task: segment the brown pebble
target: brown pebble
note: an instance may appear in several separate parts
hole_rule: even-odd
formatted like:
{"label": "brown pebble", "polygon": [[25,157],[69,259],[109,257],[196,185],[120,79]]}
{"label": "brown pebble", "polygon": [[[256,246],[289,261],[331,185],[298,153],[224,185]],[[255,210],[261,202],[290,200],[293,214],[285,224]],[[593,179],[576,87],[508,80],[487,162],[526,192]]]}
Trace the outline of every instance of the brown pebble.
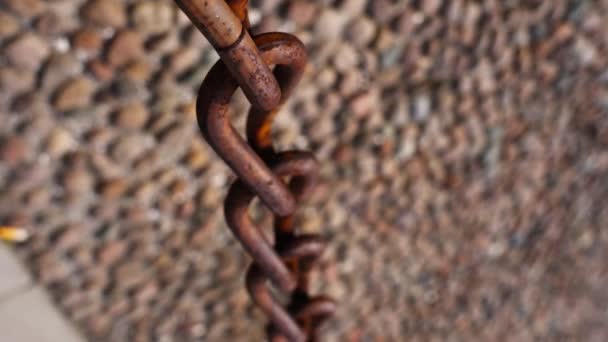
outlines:
{"label": "brown pebble", "polygon": [[1,160],[11,166],[13,166],[25,161],[28,156],[29,150],[28,143],[21,137],[17,136],[13,136],[8,138],[4,139],[0,142],[0,160]]}
{"label": "brown pebble", "polygon": [[77,32],[72,39],[72,43],[74,48],[85,51],[91,53],[97,53],[101,48],[103,43],[103,39],[100,33],[96,30],[92,28],[83,28]]}
{"label": "brown pebble", "polygon": [[68,79],[79,76],[82,72],[82,65],[80,60],[72,53],[54,53],[48,60],[42,72],[40,82],[41,80],[41,86],[46,90],[54,90]]}
{"label": "brown pebble", "polygon": [[194,170],[198,170],[205,167],[209,162],[209,157],[208,153],[203,150],[199,148],[192,148],[186,156],[186,162],[189,167]]}
{"label": "brown pebble", "polygon": [[128,187],[127,181],[123,178],[117,178],[111,180],[105,181],[100,187],[99,191],[102,197],[107,200],[114,200],[118,199],[123,196],[126,191]]}
{"label": "brown pebble", "polygon": [[123,256],[127,249],[127,242],[123,241],[111,241],[104,244],[96,253],[96,257],[99,262],[104,265],[112,265],[117,261]]}
{"label": "brown pebble", "polygon": [[152,73],[152,66],[142,58],[138,59],[139,60],[134,61],[125,67],[123,73],[129,78],[135,81],[142,82],[147,81],[150,77]]}
{"label": "brown pebble", "polygon": [[92,190],[93,186],[94,178],[86,169],[82,168],[74,168],[64,173],[62,179],[62,184],[64,188],[68,193],[73,194],[83,194],[88,192]]}
{"label": "brown pebble", "polygon": [[53,246],[61,250],[66,250],[78,245],[84,236],[84,226],[76,224],[72,224],[67,226],[60,229],[59,231],[55,232],[51,238]]}
{"label": "brown pebble", "polygon": [[119,126],[123,128],[132,129],[136,129],[144,126],[148,119],[149,115],[148,111],[146,107],[143,103],[139,102],[133,102],[119,109],[116,115],[115,123]]}
{"label": "brown pebble", "polygon": [[349,105],[351,110],[356,117],[360,118],[365,116],[374,108],[375,104],[374,97],[370,92],[366,91],[356,96],[351,100]]}
{"label": "brown pebble", "polygon": [[132,16],[134,24],[138,31],[148,34],[158,34],[170,30],[176,21],[176,7],[171,5],[169,2],[155,1],[145,1],[137,4],[134,9]]}
{"label": "brown pebble", "polygon": [[0,38],[6,38],[11,36],[15,34],[19,31],[21,25],[17,19],[12,15],[4,11],[0,11]]}
{"label": "brown pebble", "polygon": [[200,50],[195,48],[182,48],[177,51],[171,55],[169,63],[170,67],[174,73],[178,74],[178,75],[192,67],[196,63],[200,56]]}
{"label": "brown pebble", "polygon": [[0,91],[6,93],[4,94],[23,92],[33,87],[35,83],[35,73],[29,70],[6,67],[0,67]]}
{"label": "brown pebble", "polygon": [[65,111],[72,110],[84,107],[88,105],[96,88],[94,82],[88,78],[84,77],[79,77],[65,83],[60,89],[54,99],[53,103],[56,109],[60,111]]}
{"label": "brown pebble", "polygon": [[84,18],[91,23],[101,26],[108,26],[118,28],[125,26],[127,22],[126,8],[121,0],[94,0],[89,2],[83,9]]}
{"label": "brown pebble", "polygon": [[324,9],[318,16],[315,21],[315,26],[314,33],[318,39],[336,39],[341,35],[345,25],[348,17],[335,10],[331,9]]}
{"label": "brown pebble", "polygon": [[4,0],[3,4],[13,11],[19,15],[24,18],[31,18],[39,15],[46,10],[47,4],[44,0]]}
{"label": "brown pebble", "polygon": [[287,14],[288,18],[300,26],[306,26],[313,22],[315,18],[318,11],[318,5],[314,2],[299,0],[290,2]]}
{"label": "brown pebble", "polygon": [[62,156],[66,153],[76,148],[77,142],[69,131],[60,127],[56,127],[51,133],[48,139],[47,144],[47,150],[50,156],[54,158],[58,158]]}
{"label": "brown pebble", "polygon": [[60,17],[56,12],[47,12],[37,17],[34,23],[34,27],[36,31],[43,35],[57,35],[67,30],[69,22]]}
{"label": "brown pebble", "polygon": [[107,56],[107,61],[114,66],[122,66],[142,56],[144,53],[142,40],[138,33],[134,31],[121,31],[114,37],[109,46]]}
{"label": "brown pebble", "polygon": [[116,284],[119,288],[124,289],[130,289],[144,281],[148,272],[148,268],[145,267],[144,264],[138,261],[128,261],[125,263],[117,266],[114,273],[115,277]]}
{"label": "brown pebble", "polygon": [[114,68],[110,65],[100,60],[97,59],[92,61],[88,64],[88,68],[95,78],[101,81],[108,81],[114,78]]}
{"label": "brown pebble", "polygon": [[357,51],[352,45],[348,44],[342,44],[336,52],[333,60],[333,64],[338,72],[343,72],[352,71],[357,65],[359,61],[359,56]]}
{"label": "brown pebble", "polygon": [[30,32],[26,32],[8,45],[4,51],[4,55],[10,63],[18,67],[32,69],[36,69],[40,68],[43,60],[47,58],[50,53],[50,49],[47,42],[35,34]]}
{"label": "brown pebble", "polygon": [[129,162],[141,156],[147,150],[154,146],[154,140],[151,136],[142,134],[131,134],[119,137],[116,143],[111,148],[110,155],[117,161],[121,163]]}
{"label": "brown pebble", "polygon": [[362,48],[368,46],[372,42],[376,35],[377,29],[377,25],[367,17],[362,16],[355,19],[349,23],[346,32],[346,36],[354,45]]}

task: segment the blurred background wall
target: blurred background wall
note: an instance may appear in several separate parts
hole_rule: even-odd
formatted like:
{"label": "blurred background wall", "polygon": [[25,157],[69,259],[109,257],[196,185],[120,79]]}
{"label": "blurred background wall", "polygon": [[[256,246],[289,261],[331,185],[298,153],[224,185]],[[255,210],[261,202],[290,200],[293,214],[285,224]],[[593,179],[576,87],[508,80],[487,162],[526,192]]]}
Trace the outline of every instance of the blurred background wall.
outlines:
{"label": "blurred background wall", "polygon": [[[314,283],[340,303],[338,313],[323,329],[327,341],[512,341],[607,341],[608,212],[605,203],[608,193],[608,1],[602,0],[373,0],[252,0],[251,16],[255,32],[277,30],[294,32],[308,47],[311,61],[303,81],[274,126],[279,150],[295,146],[312,149],[322,163],[322,186],[307,206],[297,213],[300,231],[322,232],[330,241]],[[36,283],[46,286],[60,310],[92,341],[262,341],[263,316],[251,304],[242,282],[249,259],[224,225],[221,207],[232,174],[199,137],[194,108],[195,95],[203,78],[218,56],[170,0],[0,0],[0,223],[29,227],[32,238],[13,250],[29,267]],[[240,94],[233,105],[235,125],[243,129],[246,100]],[[270,217],[258,206],[253,210],[261,225],[270,226]]]}

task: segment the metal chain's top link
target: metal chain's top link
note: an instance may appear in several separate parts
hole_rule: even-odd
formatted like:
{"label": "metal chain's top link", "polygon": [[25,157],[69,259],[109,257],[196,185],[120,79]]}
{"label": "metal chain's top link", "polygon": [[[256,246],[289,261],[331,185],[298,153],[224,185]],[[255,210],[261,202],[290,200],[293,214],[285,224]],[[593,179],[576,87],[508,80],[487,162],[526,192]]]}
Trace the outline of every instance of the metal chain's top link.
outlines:
{"label": "metal chain's top link", "polygon": [[[200,88],[197,104],[197,117],[202,134],[214,150],[233,170],[239,178],[230,188],[225,203],[225,213],[227,224],[255,261],[247,273],[246,281],[248,290],[254,301],[271,320],[268,330],[270,341],[316,341],[320,323],[335,311],[335,303],[326,296],[309,296],[309,274],[326,246],[320,236],[311,234],[297,234],[292,216],[299,201],[305,200],[317,183],[319,164],[310,152],[298,151],[275,152],[270,135],[273,121],[281,105],[286,101],[300,79],[307,63],[307,58],[304,46],[295,36],[283,33],[265,33],[252,38],[249,33],[248,0],[174,0],[217,50],[221,59],[210,71]],[[239,85],[252,104],[247,123],[247,143],[234,129],[227,114],[231,98]],[[255,225],[248,212],[249,205],[256,195],[275,215],[274,244],[268,241],[263,232]],[[273,296],[267,285],[268,280],[284,293],[291,294],[291,304],[285,309]],[[270,70],[269,65],[274,65],[274,71]]]}
{"label": "metal chain's top link", "polygon": [[[219,53],[221,58],[236,79],[253,106],[268,110],[276,107],[280,99],[280,92],[279,87],[269,68],[262,60],[247,30],[249,24],[246,7],[247,1],[239,0],[231,1],[232,8],[223,0],[174,0],[177,4],[186,14],[194,24],[205,36]],[[233,12],[234,8],[238,16]]]}

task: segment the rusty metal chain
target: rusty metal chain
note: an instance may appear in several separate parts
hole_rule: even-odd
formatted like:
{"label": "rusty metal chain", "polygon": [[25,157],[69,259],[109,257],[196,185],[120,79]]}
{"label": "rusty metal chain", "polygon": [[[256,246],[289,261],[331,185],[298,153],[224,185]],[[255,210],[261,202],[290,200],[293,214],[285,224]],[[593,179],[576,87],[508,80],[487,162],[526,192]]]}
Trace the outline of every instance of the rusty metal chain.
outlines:
{"label": "rusty metal chain", "polygon": [[[335,303],[326,296],[310,296],[309,291],[309,275],[326,246],[321,236],[314,234],[299,234],[294,226],[293,217],[297,203],[306,199],[317,183],[319,165],[312,153],[304,151],[275,152],[271,138],[272,121],[299,81],[307,63],[305,47],[295,36],[279,32],[266,33],[251,37],[249,33],[248,0],[174,0],[219,53],[221,59],[212,67],[200,88],[197,101],[197,118],[203,136],[220,157],[230,166],[239,178],[230,188],[225,203],[225,215],[228,226],[254,260],[246,275],[246,286],[254,301],[269,318],[268,334],[271,341],[317,341],[319,325],[335,311]],[[229,121],[228,110],[231,98],[239,86],[252,104],[247,121],[247,142],[236,131]],[[270,242],[262,231],[252,220],[248,212],[249,205],[256,195],[275,214],[274,243]],[[269,282],[282,293],[291,296],[291,303],[285,308],[269,288]]]}

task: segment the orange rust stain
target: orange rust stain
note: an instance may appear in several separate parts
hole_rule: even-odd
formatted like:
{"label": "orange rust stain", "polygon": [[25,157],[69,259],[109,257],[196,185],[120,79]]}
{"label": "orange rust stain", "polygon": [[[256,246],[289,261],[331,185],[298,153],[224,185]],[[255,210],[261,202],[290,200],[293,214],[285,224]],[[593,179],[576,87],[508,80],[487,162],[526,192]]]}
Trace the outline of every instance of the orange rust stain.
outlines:
{"label": "orange rust stain", "polygon": [[228,4],[231,8],[234,13],[242,23],[245,28],[248,29],[250,28],[250,24],[248,14],[248,0],[226,0]]}

